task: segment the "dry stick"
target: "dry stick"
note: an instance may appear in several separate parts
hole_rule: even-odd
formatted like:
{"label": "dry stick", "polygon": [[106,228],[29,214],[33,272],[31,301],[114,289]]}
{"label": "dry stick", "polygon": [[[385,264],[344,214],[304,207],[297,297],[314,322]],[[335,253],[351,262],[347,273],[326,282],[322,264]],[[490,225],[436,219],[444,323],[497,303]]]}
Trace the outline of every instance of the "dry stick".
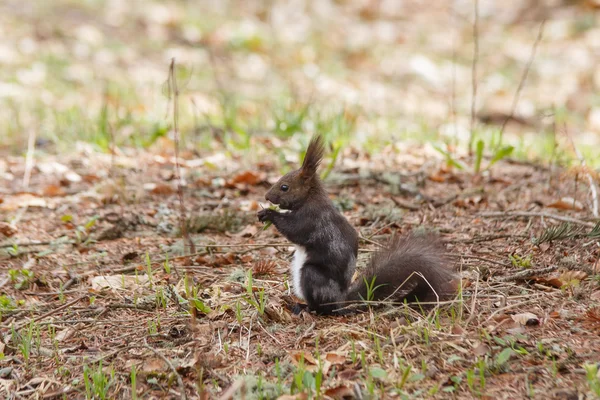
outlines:
{"label": "dry stick", "polygon": [[474,139],[475,115],[477,91],[477,66],[479,55],[479,34],[478,30],[479,14],[478,0],[474,0],[474,9],[473,32],[473,40],[474,44],[472,66],[472,88],[471,111],[470,132],[469,149],[469,154],[471,156]]}
{"label": "dry stick", "polygon": [[261,244],[259,243],[253,244],[249,244],[245,243],[243,244],[198,244],[199,247],[212,248],[225,247],[223,248],[234,247],[252,247],[256,248],[269,247],[290,247],[290,243],[265,243]]}
{"label": "dry stick", "polygon": [[109,121],[108,112],[108,107],[109,93],[108,82],[105,82],[104,92],[103,99],[103,111],[106,124],[106,128],[110,136],[110,144],[109,142],[111,156],[110,159],[109,178],[113,178],[113,173],[115,162],[115,143],[114,128]]}
{"label": "dry stick", "polygon": [[[47,241],[43,242],[24,242],[6,243],[0,244],[0,248],[6,248],[15,246],[20,247],[42,246],[50,245],[54,243],[54,241]],[[65,242],[65,244],[72,244],[75,242],[73,241],[71,242]]]}
{"label": "dry stick", "polygon": [[476,302],[478,295],[479,278],[479,274],[476,270],[477,275],[477,279],[475,279],[475,289],[474,294],[472,298],[471,306],[470,315],[465,324],[465,327],[468,327],[475,316]]}
{"label": "dry stick", "polygon": [[372,239],[374,237],[379,233],[385,229],[395,224],[397,222],[392,222],[385,225],[374,232],[368,237],[368,239]]}
{"label": "dry stick", "polygon": [[525,270],[508,276],[504,276],[494,280],[494,282],[508,282],[521,280],[529,278],[557,270],[559,268],[556,264],[548,267],[537,269]]}
{"label": "dry stick", "polygon": [[34,129],[30,129],[28,137],[28,147],[26,156],[24,177],[23,178],[23,185],[24,189],[27,189],[30,181],[31,173],[33,166],[33,158],[35,150],[35,139],[36,137]]}
{"label": "dry stick", "polygon": [[537,48],[543,36],[544,27],[546,22],[545,18],[541,23],[539,27],[537,36],[531,50],[530,56],[514,96],[511,108],[510,113],[504,120],[499,133],[499,140],[498,144],[502,142],[503,133],[507,124],[510,119],[514,117],[520,94],[524,86],[525,82],[527,78],[536,54]]}
{"label": "dry stick", "polygon": [[415,211],[421,210],[421,206],[414,204],[410,203],[395,197],[391,197],[392,201],[398,206],[404,208]]}
{"label": "dry stick", "polygon": [[576,146],[574,141],[569,132],[565,122],[565,134],[569,139],[577,156],[584,171],[588,179],[592,200],[592,213],[595,218],[599,216],[598,191],[596,187],[595,182],[592,176],[588,171],[586,167],[585,159]]}
{"label": "dry stick", "polygon": [[32,322],[34,323],[39,321],[47,317],[57,313],[75,304],[81,300],[87,297],[87,295],[83,295],[61,306],[33,319],[29,321],[24,321],[23,323],[16,325],[18,326],[14,329],[20,329],[28,324]]}
{"label": "dry stick", "polygon": [[499,239],[512,238],[520,238],[524,239],[529,237],[526,235],[504,234],[498,234],[496,235],[480,236],[471,238],[463,239],[455,238],[457,239],[446,239],[446,242],[453,243],[462,243],[467,244],[491,241]]}
{"label": "dry stick", "polygon": [[494,212],[483,212],[478,214],[479,216],[486,217],[508,217],[512,216],[529,217],[539,217],[552,219],[564,222],[569,222],[585,226],[591,227],[595,227],[595,224],[592,222],[583,221],[572,217],[557,215],[545,212],[514,211],[498,212],[492,211]]}
{"label": "dry stick", "polygon": [[183,189],[181,182],[181,177],[179,159],[179,89],[177,83],[175,65],[175,58],[172,58],[169,71],[169,85],[170,91],[173,95],[173,119],[174,141],[175,158],[177,189],[180,207],[180,221],[183,239],[187,242],[191,253],[195,253],[195,246],[188,232],[186,224],[186,210],[184,202]]}
{"label": "dry stick", "polygon": [[359,238],[364,241],[368,243],[373,244],[382,248],[385,248],[385,246],[377,242],[367,238],[361,235],[359,235]]}
{"label": "dry stick", "polygon": [[480,326],[486,326],[488,322],[492,320],[496,315],[500,314],[509,309],[510,309],[528,304],[534,302],[539,301],[539,298],[535,298],[527,300],[517,303],[505,306],[501,308],[496,310],[492,313],[488,317]]}
{"label": "dry stick", "polygon": [[254,314],[251,318],[250,323],[248,330],[247,346],[246,353],[246,361],[248,361],[249,360],[250,346],[251,335],[252,331],[252,327],[254,319]]}
{"label": "dry stick", "polygon": [[182,378],[173,365],[167,358],[155,349],[148,345],[145,337],[144,340],[144,347],[148,349],[153,352],[153,353],[164,361],[175,375],[179,386],[181,391],[181,399],[187,400],[187,397],[184,384]]}
{"label": "dry stick", "polygon": [[[192,240],[187,229],[186,216],[186,210],[184,200],[179,161],[179,89],[177,85],[175,62],[175,58],[172,58],[169,71],[169,80],[168,78],[170,92],[173,94],[173,122],[175,153],[175,160],[177,187],[180,209],[180,222],[184,245],[184,253],[185,251],[185,242],[187,241],[190,253],[196,253],[194,242]],[[190,312],[192,325],[196,324],[196,307],[191,301],[189,311]],[[186,271],[186,292],[188,283],[193,279],[190,271]],[[175,270],[178,275],[177,270]]]}
{"label": "dry stick", "polygon": [[497,261],[482,257],[478,256],[463,254],[446,254],[447,257],[451,257],[465,259],[473,259],[498,265],[505,267],[509,267],[510,265]]}
{"label": "dry stick", "polygon": [[458,132],[456,106],[456,77],[457,71],[456,67],[457,57],[457,41],[458,31],[456,22],[457,18],[455,13],[451,12],[452,18],[453,37],[452,42],[452,69],[451,92],[451,114],[453,125],[454,132],[455,146],[458,142]]}

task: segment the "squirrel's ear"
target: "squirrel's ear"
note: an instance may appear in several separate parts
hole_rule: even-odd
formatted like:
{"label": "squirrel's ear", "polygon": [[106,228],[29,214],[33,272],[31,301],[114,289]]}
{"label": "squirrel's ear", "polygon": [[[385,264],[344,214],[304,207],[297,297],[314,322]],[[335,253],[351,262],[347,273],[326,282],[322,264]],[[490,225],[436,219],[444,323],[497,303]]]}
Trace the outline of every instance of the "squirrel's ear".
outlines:
{"label": "squirrel's ear", "polygon": [[315,174],[324,154],[324,143],[321,135],[315,135],[311,140],[309,145],[302,165],[300,171],[300,175],[304,178],[310,178]]}

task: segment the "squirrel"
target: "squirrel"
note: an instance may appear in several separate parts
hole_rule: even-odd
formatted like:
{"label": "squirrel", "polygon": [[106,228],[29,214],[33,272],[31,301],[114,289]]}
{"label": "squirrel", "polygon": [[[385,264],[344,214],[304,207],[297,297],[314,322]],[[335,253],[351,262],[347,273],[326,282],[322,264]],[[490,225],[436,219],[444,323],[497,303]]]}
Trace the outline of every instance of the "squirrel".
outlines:
{"label": "squirrel", "polygon": [[316,135],[311,140],[301,167],[281,177],[268,191],[265,196],[266,200],[279,207],[280,211],[270,208],[260,210],[257,215],[260,222],[271,222],[281,234],[294,244],[296,248],[291,266],[293,289],[297,297],[307,302],[305,306],[298,304],[293,307],[294,313],[300,313],[304,307],[323,315],[351,313],[346,306],[367,300],[376,301],[388,300],[404,302],[428,302],[445,299],[453,295],[455,291],[452,281],[455,275],[445,267],[444,249],[437,237],[433,235],[412,235],[402,238],[394,238],[384,250],[374,254],[369,262],[365,272],[352,283],[358,252],[358,234],[348,221],[336,208],[330,199],[317,172],[325,151],[322,135]]}

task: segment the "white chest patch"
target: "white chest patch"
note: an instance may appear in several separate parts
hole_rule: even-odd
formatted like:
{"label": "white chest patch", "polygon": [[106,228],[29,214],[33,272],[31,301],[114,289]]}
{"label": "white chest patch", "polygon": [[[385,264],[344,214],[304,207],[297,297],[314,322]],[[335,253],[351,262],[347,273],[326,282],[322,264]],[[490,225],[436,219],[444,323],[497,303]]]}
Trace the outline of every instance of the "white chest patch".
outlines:
{"label": "white chest patch", "polygon": [[301,283],[301,275],[303,266],[307,258],[307,254],[305,248],[301,246],[296,245],[295,248],[296,248],[293,259],[291,265],[291,272],[292,276],[294,293],[301,299],[304,299]]}

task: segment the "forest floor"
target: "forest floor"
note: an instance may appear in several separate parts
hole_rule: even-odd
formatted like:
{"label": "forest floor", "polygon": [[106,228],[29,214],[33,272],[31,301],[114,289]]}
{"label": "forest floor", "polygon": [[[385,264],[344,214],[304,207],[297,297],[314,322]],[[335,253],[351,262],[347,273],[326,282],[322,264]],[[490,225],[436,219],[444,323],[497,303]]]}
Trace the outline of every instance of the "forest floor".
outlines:
{"label": "forest floor", "polygon": [[[2,246],[2,280],[3,390],[23,396],[38,394],[46,398],[87,393],[113,398],[131,396],[132,374],[139,397],[181,396],[183,389],[194,399],[204,391],[210,399],[233,387],[250,398],[300,392],[311,397],[319,393],[333,398],[401,394],[411,397],[444,397],[456,392],[460,397],[515,398],[545,394],[573,398],[599,388],[593,368],[600,356],[600,228],[581,205],[589,192],[586,184],[561,171],[519,162],[501,161],[491,174],[477,175],[449,171],[443,162],[424,158],[422,149],[383,153],[389,164],[358,175],[358,168],[336,168],[326,182],[332,198],[362,236],[359,265],[391,234],[426,228],[440,232],[453,266],[462,276],[462,291],[456,299],[424,315],[409,308],[386,305],[352,317],[322,317],[290,313],[288,268],[292,247],[272,228],[263,230],[255,215],[270,183],[281,174],[270,162],[228,175],[212,168],[206,159],[182,158],[182,169],[193,165],[197,177],[188,181],[184,198],[196,253],[183,255],[182,239],[177,238],[180,210],[173,180],[174,167],[170,160],[153,154],[139,154],[136,159],[89,154],[38,162],[39,172],[32,175],[29,191],[3,194],[0,210],[19,215]],[[344,159],[361,158],[360,152],[346,150]],[[195,321],[189,316],[190,300],[198,309]],[[12,167],[17,175],[24,173],[23,163]]]}
{"label": "forest floor", "polygon": [[[151,1],[67,0],[46,1],[0,1],[0,242],[0,393],[7,398],[177,398],[201,399],[416,398],[600,398],[600,223],[597,216],[600,152],[599,54],[600,23],[596,1],[480,2],[478,34],[474,35],[471,2],[320,1],[222,2]],[[290,312],[289,264],[294,248],[272,228],[264,230],[256,217],[269,187],[284,173],[299,165],[305,144],[315,132],[324,134],[329,144],[322,170],[331,199],[361,235],[358,269],[392,234],[426,230],[439,232],[461,284],[456,298],[425,312],[403,305],[381,304],[355,316],[327,317]],[[172,85],[165,84],[172,57],[177,60],[179,144],[174,139]],[[192,250],[181,237],[182,220],[195,243]],[[472,139],[477,150],[469,156],[467,143]],[[178,194],[178,176],[182,176],[182,203]],[[475,37],[480,53],[473,57]]]}

